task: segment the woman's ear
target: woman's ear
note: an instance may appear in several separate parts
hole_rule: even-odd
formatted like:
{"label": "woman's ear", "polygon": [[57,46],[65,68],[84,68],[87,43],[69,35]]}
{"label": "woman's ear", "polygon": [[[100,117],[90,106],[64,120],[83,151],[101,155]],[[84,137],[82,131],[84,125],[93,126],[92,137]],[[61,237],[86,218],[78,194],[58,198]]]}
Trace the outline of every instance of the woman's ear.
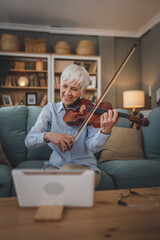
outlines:
{"label": "woman's ear", "polygon": [[81,93],[81,97],[84,95],[87,89],[84,89]]}

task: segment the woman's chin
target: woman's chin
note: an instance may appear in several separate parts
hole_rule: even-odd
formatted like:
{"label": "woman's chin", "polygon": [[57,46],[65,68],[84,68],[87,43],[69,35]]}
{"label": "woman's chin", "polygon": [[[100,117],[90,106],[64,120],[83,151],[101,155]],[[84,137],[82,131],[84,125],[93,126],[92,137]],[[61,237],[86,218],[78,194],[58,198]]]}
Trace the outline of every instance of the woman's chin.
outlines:
{"label": "woman's chin", "polygon": [[74,102],[72,101],[74,100],[68,99],[63,98],[62,100],[65,105],[70,105]]}

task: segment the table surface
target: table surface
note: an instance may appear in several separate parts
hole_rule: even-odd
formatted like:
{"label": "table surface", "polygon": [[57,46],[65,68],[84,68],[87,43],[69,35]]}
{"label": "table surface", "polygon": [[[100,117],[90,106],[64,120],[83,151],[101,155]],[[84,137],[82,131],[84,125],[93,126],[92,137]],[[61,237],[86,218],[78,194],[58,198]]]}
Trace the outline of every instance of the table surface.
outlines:
{"label": "table surface", "polygon": [[123,190],[99,191],[95,192],[95,202],[94,207],[90,208],[65,207],[62,220],[60,221],[34,221],[34,216],[37,208],[24,208],[18,206],[17,198],[13,197],[9,198],[0,198],[0,239],[5,240],[11,239],[14,240],[27,240],[32,239],[36,240],[47,239],[45,240],[53,239],[57,240],[62,239],[76,240],[83,239],[91,240],[112,239],[116,239],[130,240],[134,239],[139,240],[160,240],[160,188],[153,188],[133,189],[137,192],[150,197],[131,196],[125,199],[125,203],[134,204],[134,207],[128,207],[117,204],[117,201],[120,194],[126,192]]}

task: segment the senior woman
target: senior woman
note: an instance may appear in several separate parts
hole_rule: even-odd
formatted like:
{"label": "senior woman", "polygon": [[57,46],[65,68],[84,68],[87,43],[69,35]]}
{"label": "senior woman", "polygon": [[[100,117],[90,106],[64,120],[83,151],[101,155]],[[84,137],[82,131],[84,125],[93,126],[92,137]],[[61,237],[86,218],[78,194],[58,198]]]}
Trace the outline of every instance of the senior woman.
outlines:
{"label": "senior woman", "polygon": [[65,68],[61,76],[60,91],[60,95],[61,101],[57,103],[49,103],[44,106],[35,124],[31,129],[27,136],[26,135],[25,143],[28,148],[36,148],[42,146],[43,144],[47,144],[51,147],[53,151],[50,157],[49,161],[44,163],[44,168],[63,169],[91,169],[95,171],[95,187],[99,185],[100,179],[100,171],[97,166],[97,162],[94,153],[95,153],[101,150],[103,146],[110,136],[112,128],[119,120],[117,110],[110,110],[106,113],[102,114],[100,120],[100,128],[95,128],[91,126],[87,126],[82,132],[80,136],[76,142],[72,145],[74,140],[74,136],[77,131],[79,127],[75,126],[69,126],[63,121],[63,117],[65,113],[67,108],[80,98],[82,98],[89,84],[90,79],[88,73],[84,67],[79,66],[75,64],[72,64]]}

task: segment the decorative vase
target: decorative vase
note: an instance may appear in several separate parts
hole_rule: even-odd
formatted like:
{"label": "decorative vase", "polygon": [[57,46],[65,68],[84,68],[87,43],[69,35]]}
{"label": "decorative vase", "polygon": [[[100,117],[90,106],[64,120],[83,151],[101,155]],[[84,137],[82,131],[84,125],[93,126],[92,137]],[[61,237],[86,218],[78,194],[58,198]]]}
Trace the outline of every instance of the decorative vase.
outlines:
{"label": "decorative vase", "polygon": [[39,71],[43,71],[44,69],[43,63],[41,59],[38,59],[36,62],[36,70]]}

